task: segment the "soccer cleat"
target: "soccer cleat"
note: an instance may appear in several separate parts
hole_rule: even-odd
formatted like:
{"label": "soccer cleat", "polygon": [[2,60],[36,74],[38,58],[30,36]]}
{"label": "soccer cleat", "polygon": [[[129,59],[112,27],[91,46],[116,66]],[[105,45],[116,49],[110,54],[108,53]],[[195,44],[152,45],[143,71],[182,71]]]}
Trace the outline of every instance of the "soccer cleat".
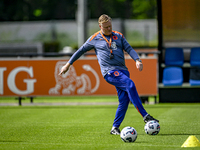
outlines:
{"label": "soccer cleat", "polygon": [[116,135],[120,135],[120,129],[116,127],[110,131],[110,134]]}
{"label": "soccer cleat", "polygon": [[154,120],[158,122],[160,121],[154,118],[149,114],[147,115],[143,118],[143,119],[146,124],[148,121]]}

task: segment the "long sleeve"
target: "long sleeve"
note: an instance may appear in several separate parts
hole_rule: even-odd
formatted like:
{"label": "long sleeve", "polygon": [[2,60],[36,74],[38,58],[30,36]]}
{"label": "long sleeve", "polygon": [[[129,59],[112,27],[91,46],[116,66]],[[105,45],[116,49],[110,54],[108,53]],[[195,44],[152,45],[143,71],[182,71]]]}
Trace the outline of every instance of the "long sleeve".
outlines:
{"label": "long sleeve", "polygon": [[93,42],[94,41],[90,41],[91,37],[74,53],[68,62],[69,63],[72,65],[75,61],[81,57],[84,53],[92,49],[93,47],[94,49]]}
{"label": "long sleeve", "polygon": [[124,37],[123,40],[124,49],[131,57],[133,59],[136,61],[136,59],[139,59],[139,57],[137,53],[130,45]]}

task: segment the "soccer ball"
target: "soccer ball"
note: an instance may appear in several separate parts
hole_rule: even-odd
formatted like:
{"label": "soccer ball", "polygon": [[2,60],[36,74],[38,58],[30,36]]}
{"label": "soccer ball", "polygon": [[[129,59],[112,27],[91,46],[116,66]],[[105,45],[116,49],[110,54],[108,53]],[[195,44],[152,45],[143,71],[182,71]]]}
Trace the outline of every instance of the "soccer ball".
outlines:
{"label": "soccer ball", "polygon": [[146,133],[146,134],[151,135],[157,135],[158,134],[160,130],[160,126],[158,122],[154,120],[147,122],[145,125],[144,129]]}
{"label": "soccer ball", "polygon": [[122,140],[122,141],[127,142],[134,142],[137,138],[137,131],[132,127],[128,127],[130,126],[123,128],[120,134],[120,136]]}

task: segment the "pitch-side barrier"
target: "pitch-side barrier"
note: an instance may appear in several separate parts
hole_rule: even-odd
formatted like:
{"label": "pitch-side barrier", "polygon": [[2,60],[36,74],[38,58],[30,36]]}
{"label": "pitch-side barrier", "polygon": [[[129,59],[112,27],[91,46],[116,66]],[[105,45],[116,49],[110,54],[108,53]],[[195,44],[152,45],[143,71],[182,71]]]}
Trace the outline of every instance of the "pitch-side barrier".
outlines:
{"label": "pitch-side barrier", "polygon": [[[94,95],[98,96],[103,95],[116,95],[116,91],[114,87],[106,82],[101,74],[98,62],[95,53],[87,53],[72,65],[67,73],[60,76],[58,75],[61,67],[68,61],[70,57],[73,53],[64,54],[62,53],[51,53],[37,54],[25,53],[21,54],[0,54],[0,96],[11,96],[16,97],[19,102],[19,105],[22,105],[22,100],[26,97],[30,98],[30,101],[33,102],[34,97],[39,96],[73,96]],[[142,51],[144,52],[138,52],[142,60],[144,67],[143,71],[141,72],[136,69],[135,62],[131,59],[129,55],[125,54],[126,64],[129,69],[131,79],[135,82],[138,92],[142,100],[147,100],[146,98],[150,96],[157,96],[158,92],[158,56],[157,58],[158,51],[152,51],[148,52]],[[43,56],[38,58],[37,56]],[[155,100],[156,103],[156,97]]]}

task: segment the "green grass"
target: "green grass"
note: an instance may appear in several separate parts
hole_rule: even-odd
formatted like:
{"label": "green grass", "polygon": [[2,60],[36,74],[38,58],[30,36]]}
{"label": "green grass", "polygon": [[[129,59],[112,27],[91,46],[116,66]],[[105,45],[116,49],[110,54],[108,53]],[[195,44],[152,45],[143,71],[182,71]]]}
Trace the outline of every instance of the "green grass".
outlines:
{"label": "green grass", "polygon": [[[117,96],[70,96],[56,97],[50,96],[46,97],[45,96],[41,97],[35,97],[34,99],[34,103],[68,103],[77,102],[75,103],[84,102],[117,102]],[[18,100],[16,98],[18,97],[0,97],[0,104],[3,103],[8,103],[6,104],[13,103],[11,104],[15,103],[18,104]],[[24,103],[30,103],[30,98],[24,97],[26,99],[22,100],[22,106],[23,104]],[[150,102],[154,102],[155,100],[156,99],[152,96],[150,96],[148,100]],[[157,96],[157,101],[159,101],[159,96]]]}
{"label": "green grass", "polygon": [[[117,100],[117,96],[69,96],[57,97],[49,96],[45,97],[45,96],[43,97],[35,97],[34,99],[34,103],[63,103],[80,102],[116,102]],[[3,103],[18,103],[18,101],[14,98],[18,98],[16,97],[0,97],[0,104]],[[26,99],[22,100],[22,104],[25,103],[30,103],[30,98],[24,97]]]}
{"label": "green grass", "polygon": [[[144,123],[142,118],[133,105],[130,105],[125,118],[120,128],[127,126],[132,126],[138,131],[138,139],[133,143],[124,143],[119,136],[109,134],[116,111],[117,105],[101,105],[96,106],[92,105],[76,106],[0,106],[0,149],[4,150],[33,149],[45,150],[64,149],[77,149],[81,150],[83,149],[87,150],[94,149],[100,150],[104,149],[109,150],[130,150],[134,149],[139,150],[146,150],[153,149],[151,150],[172,149],[185,149],[180,147],[190,135],[195,135],[200,141],[200,119],[199,115],[200,105],[199,103],[196,104],[166,104],[144,105],[145,109],[153,116],[160,120],[161,129],[159,134],[155,136],[146,135],[144,131]],[[117,97],[110,98],[108,97],[107,101],[113,101]],[[200,149],[200,147],[188,148],[186,149]],[[93,101],[97,99],[99,102],[101,98],[94,98]],[[75,101],[79,98],[72,99]]]}

